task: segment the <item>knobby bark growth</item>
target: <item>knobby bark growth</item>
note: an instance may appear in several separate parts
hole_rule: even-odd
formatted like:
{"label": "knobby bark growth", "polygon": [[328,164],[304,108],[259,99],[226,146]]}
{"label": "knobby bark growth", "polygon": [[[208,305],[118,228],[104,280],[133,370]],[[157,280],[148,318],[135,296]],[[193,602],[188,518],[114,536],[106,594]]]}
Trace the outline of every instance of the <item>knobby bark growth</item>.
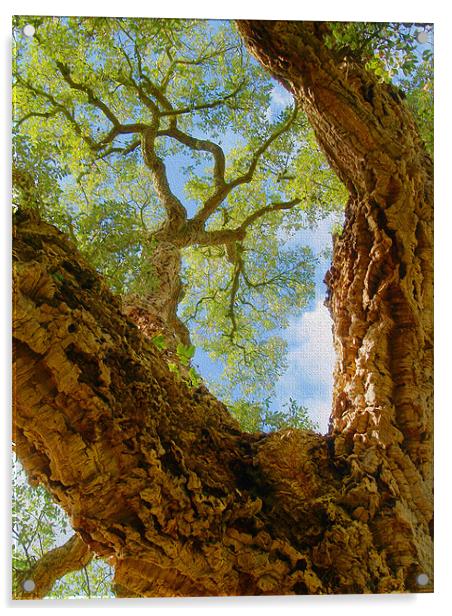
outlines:
{"label": "knobby bark growth", "polygon": [[[288,22],[243,22],[238,26],[251,50],[264,65],[291,90],[306,112],[320,144],[333,168],[350,191],[344,231],[336,241],[332,266],[326,280],[329,287],[328,303],[334,323],[334,336],[337,358],[331,426],[336,455],[354,456],[356,472],[375,496],[369,500],[370,510],[363,512],[364,518],[373,517],[374,504],[387,504],[375,519],[375,528],[382,533],[395,563],[403,569],[409,562],[423,564],[432,559],[430,533],[432,516],[433,444],[433,166],[418,135],[412,116],[395,87],[381,84],[352,58],[338,57],[322,43],[328,25]],[[412,539],[403,539],[406,527],[413,531]],[[383,485],[391,487],[388,495]]]}
{"label": "knobby bark growth", "polygon": [[[395,89],[379,84],[356,63],[339,58],[323,44],[324,25],[292,22],[240,22],[239,28],[251,50],[295,95],[309,117],[325,153],[350,192],[343,235],[336,240],[328,283],[337,357],[331,431],[326,437],[292,429],[269,435],[242,433],[223,405],[203,387],[193,388],[168,368],[165,356],[125,314],[120,302],[62,234],[27,211],[16,214],[14,247],[15,269],[15,392],[14,437],[16,450],[32,481],[43,483],[70,516],[75,531],[93,552],[109,558],[115,567],[115,585],[117,596],[158,596],[391,592],[432,590],[432,239],[432,171],[409,112]],[[419,588],[417,575],[427,573],[430,584]]]}

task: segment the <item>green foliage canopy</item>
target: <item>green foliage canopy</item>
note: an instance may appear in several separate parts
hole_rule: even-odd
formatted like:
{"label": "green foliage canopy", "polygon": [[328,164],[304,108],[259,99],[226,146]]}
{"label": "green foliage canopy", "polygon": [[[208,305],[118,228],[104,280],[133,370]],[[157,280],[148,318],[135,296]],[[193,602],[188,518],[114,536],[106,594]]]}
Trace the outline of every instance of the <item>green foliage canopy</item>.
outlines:
{"label": "green foliage canopy", "polygon": [[[229,391],[234,390],[236,399],[228,398],[232,411],[247,431],[270,430],[291,426],[315,429],[304,407],[292,400],[279,412],[270,412],[271,387],[284,369],[285,343],[274,331],[285,327],[291,315],[300,311],[312,297],[315,257],[307,248],[287,242],[297,230],[315,226],[318,221],[341,208],[346,193],[328,168],[303,115],[291,103],[274,108],[275,84],[246,53],[231,23],[176,20],[24,17],[14,19],[14,183],[16,204],[38,208],[42,216],[68,233],[80,249],[117,292],[148,294],[156,284],[151,258],[160,232],[167,228],[173,215],[182,215],[183,225],[193,230],[196,218],[201,232],[182,244],[184,294],[179,313],[189,326],[195,343],[224,363]],[[381,80],[393,80],[405,92],[430,153],[432,149],[433,80],[431,48],[416,45],[416,33],[432,31],[430,27],[411,24],[337,24],[332,24],[329,44],[345,57],[364,59]],[[67,532],[67,519],[42,489],[30,489],[20,471],[13,479],[13,567],[17,574],[27,570]],[[94,560],[85,570],[67,576],[54,587],[51,596],[109,596],[109,566]],[[145,162],[144,133],[150,127],[155,131],[152,145],[154,168]],[[22,35],[24,25],[32,24],[37,31],[32,39]],[[181,347],[178,354],[189,362],[193,354],[192,347]],[[164,341],[158,335],[153,342],[163,347]]]}
{"label": "green foliage canopy", "polygon": [[[316,222],[342,207],[346,193],[328,167],[303,116],[292,103],[274,108],[274,82],[246,53],[232,23],[152,19],[54,18],[20,17],[15,22],[14,105],[16,166],[33,177],[33,202],[42,215],[71,235],[78,247],[119,293],[149,294],[157,284],[151,259],[155,244],[176,218],[180,219],[176,240],[182,252],[184,293],[178,312],[191,329],[194,342],[225,364],[225,377],[245,395],[266,395],[284,369],[285,343],[275,332],[286,326],[289,317],[304,308],[313,295],[315,257],[306,246],[287,247],[284,240],[297,230],[315,226]],[[23,36],[22,27],[31,22],[37,32],[31,40]],[[152,144],[143,145],[152,130]]]}

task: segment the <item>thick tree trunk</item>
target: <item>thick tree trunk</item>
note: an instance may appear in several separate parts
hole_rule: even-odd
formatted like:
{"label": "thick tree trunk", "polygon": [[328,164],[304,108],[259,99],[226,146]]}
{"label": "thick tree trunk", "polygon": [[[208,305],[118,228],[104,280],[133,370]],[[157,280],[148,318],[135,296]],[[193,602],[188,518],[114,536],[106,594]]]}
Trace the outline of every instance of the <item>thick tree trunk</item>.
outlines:
{"label": "thick tree trunk", "polygon": [[116,569],[117,594],[131,596],[225,595],[321,591],[324,587],[311,562],[307,545],[321,532],[322,512],[329,503],[325,492],[338,485],[337,473],[330,459],[327,441],[318,435],[289,432],[272,436],[242,434],[224,406],[210,395],[204,387],[193,390],[168,369],[164,355],[122,314],[119,302],[59,231],[25,213],[16,215],[14,248],[16,277],[14,314],[15,336],[15,395],[14,438],[16,450],[32,481],[42,482],[69,514],[74,528],[94,552],[113,559]]}
{"label": "thick tree trunk", "polygon": [[432,163],[420,141],[413,119],[396,87],[381,84],[352,59],[339,59],[321,42],[328,25],[296,22],[240,22],[239,28],[252,52],[300,101],[333,168],[349,189],[350,194],[343,233],[335,242],[333,262],[327,278],[337,360],[330,434],[334,435],[336,456],[353,460],[354,493],[368,493],[368,507],[355,509],[354,517],[371,521],[372,533],[388,555],[393,566],[412,590],[417,573],[426,572],[432,580],[432,555],[433,407],[433,176]]}
{"label": "thick tree trunk", "polygon": [[[336,244],[329,284],[338,360],[332,428],[328,437],[289,429],[272,435],[242,433],[223,405],[202,388],[193,389],[168,369],[165,356],[123,313],[119,302],[61,233],[25,212],[17,214],[15,224],[15,393],[14,437],[16,450],[31,479],[44,484],[70,516],[74,528],[93,551],[112,559],[118,596],[154,596],[391,592],[432,590],[431,493],[431,166],[419,143],[409,115],[395,93],[376,84],[357,67],[342,69],[321,43],[321,27],[305,24],[242,22],[240,29],[261,61],[288,84],[303,103],[331,162],[350,189],[346,228]],[[416,580],[420,573],[429,575],[429,584],[420,588]]]}

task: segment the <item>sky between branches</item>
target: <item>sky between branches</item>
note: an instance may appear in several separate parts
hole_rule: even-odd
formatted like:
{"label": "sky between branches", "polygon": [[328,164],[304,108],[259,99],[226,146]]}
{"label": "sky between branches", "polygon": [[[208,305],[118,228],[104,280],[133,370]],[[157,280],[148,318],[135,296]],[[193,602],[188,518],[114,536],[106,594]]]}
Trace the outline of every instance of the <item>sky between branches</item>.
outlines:
{"label": "sky between branches", "polygon": [[[331,229],[342,222],[342,214],[334,213],[318,223],[315,228],[298,231],[291,236],[281,234],[281,241],[286,246],[309,246],[318,259],[315,271],[315,297],[300,314],[289,319],[289,328],[277,332],[288,344],[287,369],[275,385],[275,394],[272,399],[270,408],[278,412],[291,398],[306,407],[313,422],[317,423],[321,432],[326,433],[331,409],[334,361],[334,353],[331,328],[332,323],[328,310],[324,305],[326,287],[323,280],[330,263],[329,257],[332,246]],[[201,348],[196,348],[194,362],[205,381],[221,381],[222,365],[219,361],[213,362]],[[291,94],[275,81],[268,114],[275,116],[294,101]],[[178,173],[181,158],[174,156],[167,167],[172,189],[185,203],[190,214],[190,205],[184,194],[184,182]],[[224,134],[221,144],[225,152],[234,146],[233,136]]]}

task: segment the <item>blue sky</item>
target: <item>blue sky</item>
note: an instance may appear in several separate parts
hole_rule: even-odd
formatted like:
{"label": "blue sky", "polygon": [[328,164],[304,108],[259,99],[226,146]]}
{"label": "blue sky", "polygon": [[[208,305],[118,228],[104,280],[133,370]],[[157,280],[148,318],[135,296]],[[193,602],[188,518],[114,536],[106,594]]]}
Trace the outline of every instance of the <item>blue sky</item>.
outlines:
{"label": "blue sky", "polygon": [[326,287],[323,280],[330,263],[323,253],[326,249],[331,248],[331,227],[338,219],[336,214],[321,221],[315,229],[301,231],[293,238],[293,242],[309,246],[319,258],[315,274],[315,297],[304,311],[290,320],[289,327],[281,335],[288,341],[288,369],[276,385],[276,395],[272,406],[277,409],[291,397],[308,408],[311,418],[318,423],[321,432],[327,432],[330,413],[333,381],[334,355],[332,336],[332,321],[328,310],[324,305],[326,294]]}
{"label": "blue sky", "polygon": [[[334,351],[332,337],[332,322],[328,310],[324,305],[327,290],[323,280],[330,261],[321,255],[326,249],[331,247],[331,226],[337,221],[337,217],[330,217],[319,223],[315,229],[301,231],[290,240],[291,244],[309,245],[319,258],[315,275],[315,297],[300,314],[291,318],[288,328],[278,334],[288,342],[288,368],[275,385],[275,396],[272,401],[271,408],[278,411],[291,397],[307,408],[313,421],[317,422],[322,433],[327,432],[331,408],[334,362]],[[221,375],[222,368],[219,362],[212,362],[202,349],[196,348],[194,362],[207,382],[209,378],[218,379]]]}
{"label": "blue sky", "polygon": [[[328,311],[323,304],[327,289],[322,281],[329,266],[329,260],[324,256],[325,249],[331,249],[331,226],[339,220],[336,214],[320,222],[316,228],[303,230],[290,237],[281,236],[281,241],[294,247],[298,245],[309,246],[318,258],[315,275],[315,297],[309,304],[306,309],[290,319],[289,327],[278,334],[288,342],[288,368],[276,384],[275,394],[270,407],[277,411],[292,398],[307,408],[312,419],[318,423],[321,432],[327,432],[331,405],[334,359],[331,329],[332,323]],[[187,208],[190,216],[195,212],[196,204],[188,202],[183,191],[184,179],[176,172],[182,160],[179,155],[166,160],[167,170],[172,190],[177,194]],[[198,370],[208,384],[210,379],[218,380],[221,376],[222,366],[220,362],[212,362],[206,353],[197,347],[194,362]],[[276,114],[288,104],[292,103],[292,97],[282,86],[275,82],[268,115]],[[230,136],[226,135],[222,139],[222,145],[226,152],[232,145]]]}

